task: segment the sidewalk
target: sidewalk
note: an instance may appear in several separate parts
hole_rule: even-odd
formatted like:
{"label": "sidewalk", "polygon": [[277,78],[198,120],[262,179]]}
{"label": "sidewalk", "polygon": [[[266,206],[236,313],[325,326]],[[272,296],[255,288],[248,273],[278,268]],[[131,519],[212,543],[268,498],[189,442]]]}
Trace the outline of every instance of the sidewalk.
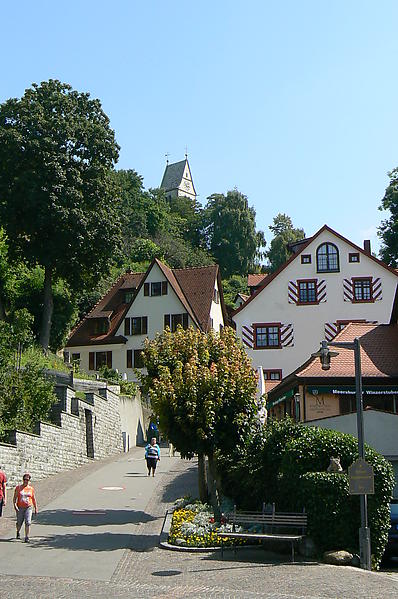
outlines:
{"label": "sidewalk", "polygon": [[[196,490],[196,463],[162,456],[161,468],[155,479],[147,477],[141,450],[133,450],[129,455],[120,456],[104,466],[94,469],[83,478],[76,471],[72,477],[78,482],[44,508],[41,522],[36,524],[32,533],[44,535],[29,546],[12,541],[0,542],[0,569],[10,571],[9,558],[19,566],[18,576],[7,574],[0,575],[0,599],[77,599],[123,598],[128,599],[176,598],[197,599],[225,598],[242,599],[258,598],[275,599],[394,599],[398,596],[398,578],[397,574],[371,573],[348,567],[335,567],[311,562],[295,563],[288,561],[281,563],[279,558],[259,548],[238,551],[235,559],[232,551],[226,551],[224,561],[218,553],[191,554],[164,550],[157,545],[165,510],[177,497]],[[125,485],[125,491],[100,491],[102,485]],[[83,507],[97,513],[75,514]],[[15,545],[20,553],[12,555]],[[111,513],[104,516],[100,510]],[[36,570],[30,566],[33,560]],[[75,521],[81,518],[80,525]]]}

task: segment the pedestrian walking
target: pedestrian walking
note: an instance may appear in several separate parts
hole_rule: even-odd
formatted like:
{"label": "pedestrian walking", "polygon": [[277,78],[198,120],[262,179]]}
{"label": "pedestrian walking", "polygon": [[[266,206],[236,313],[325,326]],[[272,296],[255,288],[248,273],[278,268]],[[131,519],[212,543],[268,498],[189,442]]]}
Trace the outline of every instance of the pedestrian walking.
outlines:
{"label": "pedestrian walking", "polygon": [[6,475],[0,465],[0,518],[2,515],[2,511],[4,506],[5,507],[6,505],[6,485],[7,479]]}
{"label": "pedestrian walking", "polygon": [[25,542],[28,543],[30,538],[30,531],[33,509],[34,509],[36,515],[38,512],[38,508],[35,496],[35,492],[33,486],[30,485],[31,476],[28,472],[23,475],[23,483],[15,488],[13,501],[17,519],[16,526],[16,538],[20,540],[20,530],[24,522],[25,524]]}
{"label": "pedestrian walking", "polygon": [[156,441],[156,437],[152,437],[150,442],[145,448],[145,456],[147,464],[148,472],[149,477],[152,469],[152,476],[155,476],[155,474],[157,463],[160,459],[160,450],[159,446]]}

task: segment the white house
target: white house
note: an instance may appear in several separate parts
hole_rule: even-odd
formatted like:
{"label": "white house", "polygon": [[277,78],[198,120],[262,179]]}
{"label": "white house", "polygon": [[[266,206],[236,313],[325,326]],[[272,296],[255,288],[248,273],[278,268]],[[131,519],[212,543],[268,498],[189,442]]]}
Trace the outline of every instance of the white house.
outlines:
{"label": "white house", "polygon": [[294,245],[291,258],[275,272],[256,283],[248,300],[235,310],[233,317],[238,337],[242,340],[256,368],[262,366],[267,380],[280,380],[296,369],[317,349],[322,339],[332,340],[336,335],[349,322],[386,323],[390,322],[398,278],[398,273],[373,256],[370,250],[370,244],[367,240],[362,249],[325,225],[312,237]]}
{"label": "white house", "polygon": [[142,368],[141,352],[145,338],[152,339],[168,325],[173,332],[179,323],[185,328],[191,325],[205,332],[211,329],[219,331],[223,328],[226,317],[219,269],[217,265],[203,267],[180,269],[171,269],[155,258],[145,273],[134,273],[128,272],[122,275],[108,292],[72,332],[65,347],[65,358],[72,362],[78,362],[83,370],[89,372],[96,372],[104,365],[116,369],[129,380],[134,380],[134,368]]}

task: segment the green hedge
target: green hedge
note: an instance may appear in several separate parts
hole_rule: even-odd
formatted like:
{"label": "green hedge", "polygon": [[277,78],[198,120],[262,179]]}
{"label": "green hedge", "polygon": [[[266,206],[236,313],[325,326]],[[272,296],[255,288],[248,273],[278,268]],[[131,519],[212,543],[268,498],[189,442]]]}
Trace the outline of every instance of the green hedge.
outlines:
{"label": "green hedge", "polygon": [[[347,469],[358,458],[357,439],[353,436],[325,429],[304,426],[287,419],[268,423],[263,429],[255,428],[243,447],[237,448],[235,454],[219,456],[220,473],[224,492],[232,496],[241,508],[260,509],[263,501],[276,503],[278,510],[300,510],[305,506],[309,519],[309,532],[321,551],[340,549],[346,549],[357,553],[359,549],[358,531],[360,524],[359,496],[349,496]],[[365,459],[373,465],[375,477],[375,494],[368,497],[368,513],[374,564],[378,564],[383,554],[388,535],[390,519],[389,514],[389,504],[395,480],[391,464],[374,450],[366,445]],[[339,456],[344,473],[326,473],[331,458]]]}

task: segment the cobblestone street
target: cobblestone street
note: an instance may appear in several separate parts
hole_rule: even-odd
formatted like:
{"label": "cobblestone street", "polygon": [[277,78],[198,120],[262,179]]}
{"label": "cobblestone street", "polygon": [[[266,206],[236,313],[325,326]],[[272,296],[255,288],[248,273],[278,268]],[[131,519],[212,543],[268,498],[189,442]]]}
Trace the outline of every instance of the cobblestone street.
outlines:
{"label": "cobblestone street", "polygon": [[[63,506],[68,493],[80,496],[80,510],[108,510],[103,498],[111,496],[102,494],[93,502],[91,480],[108,480],[108,484],[117,484],[129,491],[120,501],[125,510],[130,502],[131,517],[108,523],[102,521],[100,516],[84,526],[84,534],[74,535],[80,514],[77,509],[66,517],[64,506],[59,511],[41,505],[42,515],[34,526],[32,542],[29,547],[12,540],[12,530],[4,531],[0,541],[0,598],[50,599],[76,598],[82,599],[120,597],[149,599],[184,598],[249,598],[264,597],[268,599],[394,599],[398,596],[398,573],[370,573],[352,568],[339,568],[311,562],[293,564],[261,549],[240,549],[235,558],[232,551],[227,551],[222,561],[219,552],[189,553],[169,551],[157,547],[165,510],[176,498],[196,489],[196,464],[164,456],[161,463],[162,467],[155,480],[147,480],[141,448],[107,462],[100,469],[98,463],[92,465],[94,472],[85,466],[83,470],[69,473],[72,488],[67,491],[67,472],[60,476],[61,497],[55,498],[53,479],[39,483],[42,500],[48,496],[51,504]],[[27,574],[27,567],[39,563],[36,576]],[[89,491],[87,499],[77,492],[80,484]],[[55,572],[54,560],[66,565],[61,572]],[[63,529],[54,536],[52,527],[54,523]],[[52,492],[46,491],[46,484],[52,484]],[[99,563],[100,569],[93,564],[93,557]],[[136,517],[139,499],[140,518]],[[110,467],[114,475],[110,481]],[[81,563],[79,571],[75,562]]]}

